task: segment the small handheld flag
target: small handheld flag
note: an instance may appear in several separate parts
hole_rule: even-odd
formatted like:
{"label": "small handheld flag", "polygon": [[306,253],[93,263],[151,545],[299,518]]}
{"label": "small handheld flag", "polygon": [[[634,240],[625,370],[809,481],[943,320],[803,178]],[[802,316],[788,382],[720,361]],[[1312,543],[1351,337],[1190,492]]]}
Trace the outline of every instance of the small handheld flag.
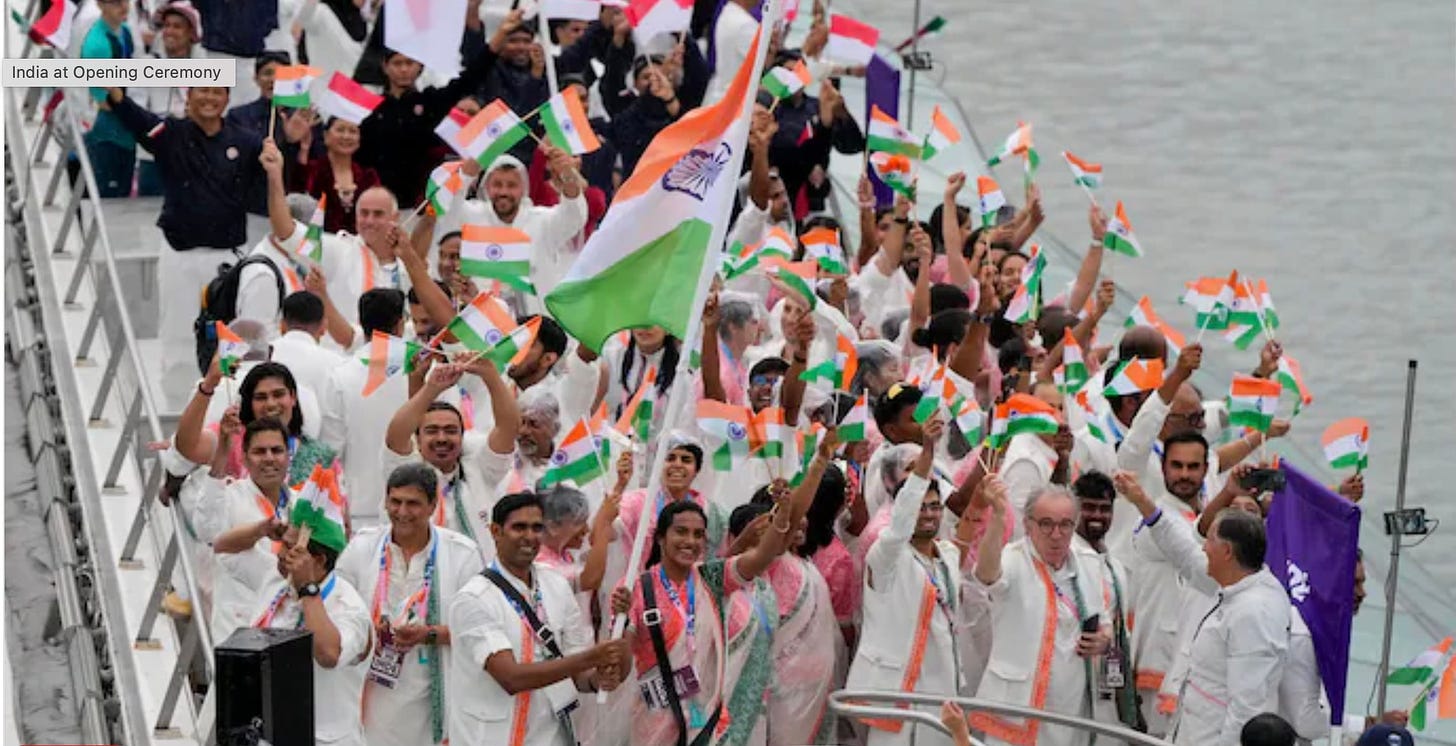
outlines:
{"label": "small handheld flag", "polygon": [[868,65],[873,57],[880,33],[878,29],[848,16],[837,14],[831,14],[829,20],[829,37],[822,54],[827,58],[850,65]]}
{"label": "small handheld flag", "polygon": [[310,105],[310,88],[317,79],[322,76],[322,70],[305,65],[290,65],[277,67],[274,74],[274,83],[272,103],[276,107],[305,108]]}
{"label": "small handheld flag", "polygon": [[574,155],[580,155],[598,150],[601,144],[594,132],[579,97],[570,91],[562,91],[553,96],[541,111],[541,119],[548,141],[556,147]]}
{"label": "small handheld flag", "polygon": [[943,112],[937,104],[933,109],[931,118],[932,128],[926,137],[922,149],[922,158],[928,160],[937,154],[959,143],[962,139],[962,135],[951,120]]}
{"label": "small handheld flag", "polygon": [[994,225],[1000,208],[1006,205],[1006,200],[995,180],[987,176],[978,176],[977,185],[982,226],[988,228]]}
{"label": "small handheld flag", "polygon": [[509,227],[466,224],[461,228],[460,273],[466,276],[498,280],[511,288],[526,293],[535,294],[535,288],[530,278],[531,266],[531,240],[529,235],[518,229]]}
{"label": "small handheld flag", "polygon": [[1229,419],[1230,425],[1247,427],[1267,434],[1277,411],[1281,387],[1279,383],[1275,381],[1236,374],[1233,379],[1228,402]]}
{"label": "small handheld flag", "polygon": [[219,362],[219,368],[223,375],[231,377],[249,350],[249,345],[236,334],[226,325],[219,321],[215,321],[215,331],[217,339],[217,354]]}
{"label": "small handheld flag", "polygon": [[1114,216],[1109,220],[1103,239],[1103,246],[1113,251],[1133,257],[1142,257],[1142,250],[1133,232],[1132,225],[1128,219],[1122,202],[1118,201],[1115,206]]}
{"label": "small handheld flag", "polygon": [[384,384],[389,377],[402,374],[407,375],[415,370],[416,357],[422,348],[420,344],[387,334],[376,330],[371,338],[369,357],[367,361],[369,372],[362,393],[366,397],[370,395]]}
{"label": "small handheld flag", "polygon": [[1368,467],[1369,425],[1363,418],[1353,417],[1340,420],[1329,426],[1321,436],[1321,444],[1326,457],[1333,468],[1354,467],[1358,474]]}
{"label": "small handheld flag", "polygon": [[457,134],[454,146],[465,157],[473,158],[484,167],[488,168],[498,157],[505,154],[519,142],[528,136],[529,132],[524,123],[501,99],[495,99],[466,123]]}
{"label": "small handheld flag", "polygon": [[373,93],[352,79],[336,71],[330,79],[324,99],[320,103],[319,108],[321,112],[347,121],[357,126],[374,111],[385,98]]}
{"label": "small handheld flag", "polygon": [[802,60],[798,60],[790,66],[778,66],[771,69],[761,80],[760,85],[776,100],[786,99],[802,90],[809,85],[812,79],[806,63]]}

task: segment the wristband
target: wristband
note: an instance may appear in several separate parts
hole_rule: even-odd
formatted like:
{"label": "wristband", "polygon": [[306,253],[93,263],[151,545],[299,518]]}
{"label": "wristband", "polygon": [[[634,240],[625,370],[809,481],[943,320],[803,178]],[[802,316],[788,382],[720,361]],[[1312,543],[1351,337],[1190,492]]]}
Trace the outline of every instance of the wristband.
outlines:
{"label": "wristband", "polygon": [[205,398],[211,398],[215,393],[215,386],[210,390],[204,389],[205,380],[199,382],[196,389],[197,393],[201,395]]}
{"label": "wristband", "polygon": [[1161,507],[1155,508],[1155,512],[1142,520],[1142,526],[1151,527],[1157,523],[1162,516],[1163,512]]}

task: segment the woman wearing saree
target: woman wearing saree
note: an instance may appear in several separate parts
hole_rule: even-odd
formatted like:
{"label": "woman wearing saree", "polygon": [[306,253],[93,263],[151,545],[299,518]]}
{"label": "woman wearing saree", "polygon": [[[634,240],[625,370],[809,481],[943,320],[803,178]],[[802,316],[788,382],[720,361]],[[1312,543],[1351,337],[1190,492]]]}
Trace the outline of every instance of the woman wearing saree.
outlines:
{"label": "woman wearing saree", "polygon": [[[784,487],[775,508],[744,531],[758,536],[753,548],[728,558],[703,559],[707,546],[707,514],[696,502],[678,501],[666,506],[657,520],[649,565],[630,597],[623,587],[613,593],[613,611],[627,612],[640,693],[633,703],[632,744],[747,746],[765,710],[772,672],[772,613],[757,615],[771,624],[748,624],[754,615],[733,612],[733,593],[747,589],[749,606],[769,604],[770,598],[752,582],[785,552],[813,496],[829,458],[821,448],[802,483],[784,500]],[[653,627],[661,633],[677,697],[668,691],[653,640]],[[645,595],[649,583],[655,611],[649,615]],[[741,672],[736,681],[729,677],[729,670]]]}

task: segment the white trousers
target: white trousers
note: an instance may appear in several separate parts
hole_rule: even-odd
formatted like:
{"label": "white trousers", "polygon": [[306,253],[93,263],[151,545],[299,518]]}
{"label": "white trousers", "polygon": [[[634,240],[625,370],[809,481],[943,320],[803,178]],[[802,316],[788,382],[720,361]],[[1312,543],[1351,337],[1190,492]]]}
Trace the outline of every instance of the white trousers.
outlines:
{"label": "white trousers", "polygon": [[191,386],[201,377],[196,360],[193,324],[200,309],[201,292],[216,275],[219,264],[238,260],[233,251],[225,249],[197,248],[178,252],[164,241],[157,265],[157,282],[160,310],[158,337],[162,346],[162,389],[171,405],[184,404],[191,394]]}

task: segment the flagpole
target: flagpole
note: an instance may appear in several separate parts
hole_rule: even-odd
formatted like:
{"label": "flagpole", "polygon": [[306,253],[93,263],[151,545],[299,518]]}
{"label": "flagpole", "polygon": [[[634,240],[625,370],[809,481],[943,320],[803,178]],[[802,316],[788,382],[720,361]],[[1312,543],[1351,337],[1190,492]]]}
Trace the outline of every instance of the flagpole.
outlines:
{"label": "flagpole", "polygon": [[1198,334],[1195,340],[1195,344],[1201,343],[1203,335],[1207,328],[1208,322],[1212,315],[1211,311],[1210,313],[1204,315],[1204,319],[1200,323],[1198,330]]}
{"label": "flagpole", "polygon": [[[642,563],[650,520],[646,512],[654,504],[653,499],[661,486],[661,470],[658,466],[666,461],[669,439],[659,434],[655,458],[652,463],[646,497],[643,503],[644,514],[639,517],[622,587],[630,593],[635,589],[639,567]],[[692,377],[689,371],[691,355],[683,354],[679,358],[667,410],[663,417],[664,427],[670,427],[686,409],[692,394]],[[684,344],[686,348],[701,332],[701,321],[704,302],[718,269],[718,263],[711,260],[711,250],[700,271],[687,324]],[[770,26],[782,16],[782,0],[769,0],[755,45],[750,81],[755,83],[760,79],[768,45],[763,29]],[[724,219],[714,221],[709,243],[709,249],[720,249],[726,237],[727,222],[725,214]],[[625,614],[617,614],[613,621],[610,639],[623,637],[628,620]],[[737,174],[742,165],[744,151],[741,147],[731,158],[723,174]],[[751,118],[755,98],[750,92],[745,98],[741,117]],[[598,704],[606,704],[607,692],[598,692]]]}
{"label": "flagpole", "polygon": [[[1380,666],[1377,673],[1379,686],[1377,712],[1382,713],[1386,712],[1390,652],[1394,618],[1402,533],[1398,530],[1391,532],[1391,563],[1386,582],[1386,604]],[[1395,511],[1397,515],[1404,511],[1406,482],[1412,425],[1415,383],[1417,370],[1417,360],[1409,359],[1408,366],[1404,419],[1396,496]]]}

